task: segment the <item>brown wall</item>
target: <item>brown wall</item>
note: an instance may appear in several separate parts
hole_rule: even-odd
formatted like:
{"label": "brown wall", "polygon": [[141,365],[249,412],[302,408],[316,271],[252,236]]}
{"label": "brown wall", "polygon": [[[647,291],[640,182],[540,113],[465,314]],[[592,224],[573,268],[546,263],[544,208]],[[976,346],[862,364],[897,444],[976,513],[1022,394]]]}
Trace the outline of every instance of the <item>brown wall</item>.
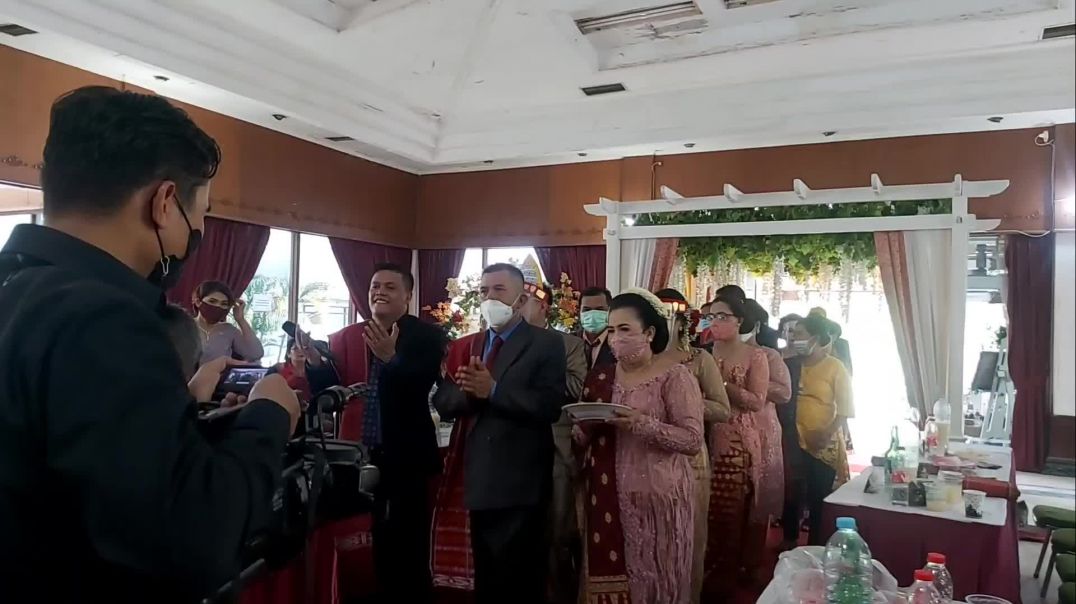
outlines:
{"label": "brown wall", "polygon": [[[222,147],[224,159],[210,195],[217,216],[297,230],[411,247],[415,238],[414,207],[419,177],[354,157],[254,125],[191,106],[183,105],[197,123],[214,136]],[[119,86],[116,81],[0,45],[0,180],[37,187],[42,148],[47,132],[49,106],[56,97],[73,88],[93,84]]]}
{"label": "brown wall", "polygon": [[[418,237],[421,246],[532,244],[559,245],[601,242],[602,219],[584,214],[581,205],[595,202],[599,196],[628,201],[650,199],[659,185],[666,185],[686,196],[720,195],[726,182],[747,193],[790,189],[794,178],[801,178],[814,189],[868,186],[870,173],[878,173],[886,185],[950,181],[958,172],[967,180],[1010,179],[1010,188],[1000,196],[971,202],[971,209],[981,218],[1002,218],[1002,230],[1040,231],[1047,228],[1046,205],[1051,160],[1049,147],[1037,147],[1033,141],[1039,130],[1004,131],[913,137],[704,153],[660,156],[651,181],[652,157],[637,157],[615,161],[423,177],[420,183]],[[1059,135],[1059,144],[1072,146],[1072,124],[1057,129],[1068,132],[1067,142]]]}

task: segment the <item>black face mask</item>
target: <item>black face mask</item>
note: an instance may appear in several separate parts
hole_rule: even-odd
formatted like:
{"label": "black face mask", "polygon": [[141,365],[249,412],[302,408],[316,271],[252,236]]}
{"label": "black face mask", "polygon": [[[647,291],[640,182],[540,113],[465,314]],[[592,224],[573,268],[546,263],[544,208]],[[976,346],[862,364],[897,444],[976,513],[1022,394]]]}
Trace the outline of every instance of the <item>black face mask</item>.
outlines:
{"label": "black face mask", "polygon": [[159,229],[156,229],[161,258],[147,279],[165,291],[169,290],[177,284],[181,275],[184,264],[190,258],[201,243],[203,232],[193,229],[182,204],[176,199],[177,206],[188,227],[188,237],[184,257],[178,257],[174,255],[165,255]]}

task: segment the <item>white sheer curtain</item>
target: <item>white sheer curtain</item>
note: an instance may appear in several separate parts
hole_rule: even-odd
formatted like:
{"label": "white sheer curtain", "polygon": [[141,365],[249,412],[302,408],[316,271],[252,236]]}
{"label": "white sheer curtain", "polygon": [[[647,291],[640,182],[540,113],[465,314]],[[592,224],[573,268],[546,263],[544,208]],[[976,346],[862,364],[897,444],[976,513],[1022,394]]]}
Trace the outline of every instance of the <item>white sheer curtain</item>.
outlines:
{"label": "white sheer curtain", "polygon": [[[657,239],[629,239],[621,241],[621,285],[622,289],[633,287],[649,289],[657,243]],[[620,292],[611,292],[615,295]]]}
{"label": "white sheer curtain", "polygon": [[949,278],[950,230],[930,230],[926,231],[887,232],[874,233],[881,277],[895,332],[899,356],[903,365],[909,404],[918,409],[924,417],[931,412],[934,401],[945,397],[947,392],[949,339],[952,327],[948,311],[950,298],[953,294]]}

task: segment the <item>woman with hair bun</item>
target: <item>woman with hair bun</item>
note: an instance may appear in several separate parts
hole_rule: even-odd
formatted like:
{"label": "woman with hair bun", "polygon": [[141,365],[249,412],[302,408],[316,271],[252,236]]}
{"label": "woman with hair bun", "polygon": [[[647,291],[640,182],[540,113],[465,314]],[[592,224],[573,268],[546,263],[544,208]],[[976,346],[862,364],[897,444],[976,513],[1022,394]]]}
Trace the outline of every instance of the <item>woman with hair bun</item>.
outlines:
{"label": "woman with hair bun", "polygon": [[[669,344],[664,354],[688,368],[698,383],[703,395],[703,417],[705,425],[727,421],[730,413],[729,401],[721,374],[712,355],[706,351],[690,346],[691,324],[686,311],[687,305],[686,298],[676,289],[664,289],[654,293],[669,308],[677,307],[685,310],[671,313]],[[708,447],[703,446],[691,462],[695,472],[697,509],[694,527],[695,533],[695,545],[692,580],[692,603],[700,603],[708,529],[707,521],[712,477]]]}
{"label": "woman with hair bun", "polygon": [[573,426],[573,438],[585,449],[583,469],[584,489],[583,511],[585,551],[582,584],[586,601],[606,600],[612,602],[688,604],[691,600],[692,559],[694,539],[690,530],[696,511],[692,458],[703,448],[702,399],[698,384],[688,369],[675,360],[658,355],[666,349],[669,339],[668,319],[661,301],[645,290],[630,290],[613,299],[610,309],[608,342],[617,360],[614,379],[592,373],[584,387],[583,401],[606,401],[625,406],[617,418],[600,423],[584,421]]}
{"label": "woman with hair bun", "polygon": [[731,416],[728,422],[714,425],[710,435],[710,448],[713,477],[709,517],[709,536],[703,598],[726,602],[746,570],[750,577],[755,573],[749,554],[749,524],[759,489],[759,471],[762,455],[760,437],[755,414],[766,405],[769,382],[769,367],[763,350],[740,340],[740,327],[748,317],[743,301],[737,298],[719,297],[710,307],[710,331],[714,341],[713,354],[724,379],[731,406]]}

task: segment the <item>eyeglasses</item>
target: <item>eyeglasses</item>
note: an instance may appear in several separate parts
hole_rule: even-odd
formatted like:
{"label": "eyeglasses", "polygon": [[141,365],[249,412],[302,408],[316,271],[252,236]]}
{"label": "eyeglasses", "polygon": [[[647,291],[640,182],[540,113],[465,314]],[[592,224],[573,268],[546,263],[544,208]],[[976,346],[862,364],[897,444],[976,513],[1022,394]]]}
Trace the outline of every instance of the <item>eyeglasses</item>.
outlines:
{"label": "eyeglasses", "polygon": [[714,313],[703,315],[703,318],[710,321],[715,321],[722,322],[733,321],[737,319],[736,315],[729,314],[722,312],[717,312],[719,313]]}

